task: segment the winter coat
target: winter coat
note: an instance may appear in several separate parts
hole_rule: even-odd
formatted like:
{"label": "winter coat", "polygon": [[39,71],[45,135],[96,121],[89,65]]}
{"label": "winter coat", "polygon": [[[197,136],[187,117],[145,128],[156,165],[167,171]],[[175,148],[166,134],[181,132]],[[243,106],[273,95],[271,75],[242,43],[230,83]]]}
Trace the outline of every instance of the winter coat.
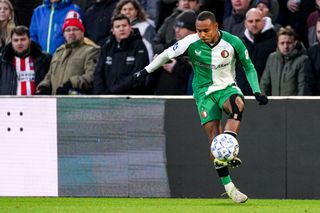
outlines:
{"label": "winter coat", "polygon": [[[243,41],[248,51],[250,57],[254,65],[257,72],[258,77],[259,81],[261,77],[265,68],[266,62],[269,54],[275,51],[277,47],[277,36],[269,17],[265,17],[266,22],[264,27],[260,33],[251,38],[249,31],[246,29],[244,34],[245,36]],[[237,83],[239,87],[242,91],[244,95],[252,95],[252,90],[248,82],[244,72],[240,66],[238,66],[236,71],[236,75]]]}
{"label": "winter coat", "polygon": [[312,65],[312,69],[311,72],[307,73],[306,82],[306,94],[309,95],[315,95],[319,96],[320,94],[320,43],[316,43],[310,47],[308,51],[308,55],[310,59]]}
{"label": "winter coat", "polygon": [[184,11],[177,9],[170,15],[170,16],[166,18],[161,26],[158,31],[154,39],[154,51],[156,54],[160,54],[171,41],[175,39],[175,34],[174,25],[176,17]]}
{"label": "winter coat", "polygon": [[310,46],[317,42],[316,30],[317,20],[320,16],[320,8],[317,8],[317,10],[311,13],[308,17],[307,22],[308,40],[308,45]]}
{"label": "winter coat", "polygon": [[60,2],[52,4],[49,0],[44,0],[44,3],[36,8],[33,13],[30,26],[30,35],[32,40],[40,44],[42,50],[47,52],[53,55],[56,49],[63,44],[65,40],[63,34],[62,29],[66,15],[71,10],[77,11],[80,15],[82,20],[83,16],[81,9],[76,5],[72,4],[72,0],[60,0]]}
{"label": "winter coat", "polygon": [[85,93],[89,94],[92,89],[93,74],[99,57],[100,51],[100,47],[90,40],[86,38],[78,43],[69,44],[65,44],[58,48],[53,56],[50,67],[49,71],[42,82],[41,82],[37,88],[38,89],[43,86],[51,89],[53,95],[57,94],[56,93],[56,89],[63,84],[69,81],[71,82],[73,89],[74,89],[81,93]]}
{"label": "winter coat", "polygon": [[266,66],[261,79],[260,84],[261,89],[263,93],[267,95],[278,96],[293,96],[300,95],[300,96],[305,94],[305,76],[307,72],[310,72],[311,68],[311,64],[309,59],[306,54],[306,50],[300,41],[298,42],[295,48],[292,52],[285,56],[283,56],[277,48],[277,51],[270,54],[267,61]]}
{"label": "winter coat", "polygon": [[86,36],[92,40],[97,44],[102,47],[111,33],[111,20],[113,11],[115,8],[118,1],[119,0],[103,0],[99,2],[95,2],[86,10],[84,15],[85,19],[84,23],[86,30]]}
{"label": "winter coat", "polygon": [[223,22],[222,29],[228,32],[241,38],[245,37],[244,36],[245,27],[244,23],[245,19],[245,14],[239,13],[233,13],[233,14],[225,19],[224,20]]}
{"label": "winter coat", "polygon": [[[11,42],[5,48],[2,56],[0,60],[1,61],[0,68],[0,95],[16,95],[17,89],[17,75],[16,70],[13,64],[13,59],[15,55]],[[35,72],[35,82],[37,86],[43,79],[47,73],[49,69],[51,59],[51,55],[41,52],[41,47],[37,43],[31,42],[30,51],[30,55],[33,59],[34,68]]]}
{"label": "winter coat", "polygon": [[138,71],[143,69],[149,63],[147,50],[143,42],[140,34],[137,29],[133,32],[132,32],[128,38],[123,40],[119,43],[113,35],[111,35],[102,49],[102,53],[95,71],[94,82],[94,94],[146,94],[145,88],[141,87],[135,87],[133,80],[133,74]]}

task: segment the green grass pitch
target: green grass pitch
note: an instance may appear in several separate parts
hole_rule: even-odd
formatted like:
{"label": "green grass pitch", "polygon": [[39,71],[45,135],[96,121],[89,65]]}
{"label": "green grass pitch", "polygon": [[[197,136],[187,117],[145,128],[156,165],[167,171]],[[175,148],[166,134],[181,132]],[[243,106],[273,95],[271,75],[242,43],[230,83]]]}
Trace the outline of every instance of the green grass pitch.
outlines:
{"label": "green grass pitch", "polygon": [[146,212],[155,213],[173,213],[177,212],[186,213],[193,212],[197,213],[199,212],[234,213],[272,213],[276,212],[287,213],[320,213],[320,200],[283,200],[261,199],[250,199],[244,204],[235,204],[229,199],[178,199],[170,198],[166,199],[160,198],[24,198],[2,197],[0,199],[0,212],[10,213],[13,212],[37,212],[41,213],[52,212],[74,212],[79,213],[83,212],[88,213],[97,212],[142,213]]}

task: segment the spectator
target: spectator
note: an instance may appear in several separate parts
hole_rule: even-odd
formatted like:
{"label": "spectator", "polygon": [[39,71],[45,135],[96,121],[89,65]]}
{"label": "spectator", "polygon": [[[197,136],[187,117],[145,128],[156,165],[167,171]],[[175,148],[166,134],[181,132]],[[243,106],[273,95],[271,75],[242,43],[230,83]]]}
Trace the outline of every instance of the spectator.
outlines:
{"label": "spectator", "polygon": [[[255,7],[261,11],[264,18],[265,17],[270,17],[274,26],[274,30],[277,32],[281,27],[281,25],[277,23],[276,22],[276,18],[278,17],[279,9],[279,5],[277,1],[267,0],[257,0],[256,3]],[[273,9],[274,11],[271,10]]]}
{"label": "spectator", "polygon": [[158,2],[161,0],[139,0],[140,4],[144,10],[145,10],[148,15],[148,17],[152,20],[153,24],[153,26],[155,26],[155,22],[157,17],[158,17],[158,13],[157,8]]}
{"label": "spectator", "polygon": [[148,19],[146,14],[143,8],[142,8],[137,0],[120,0],[117,5],[113,15],[122,14],[126,15],[130,20],[130,25],[131,23],[132,28],[136,28],[140,30],[139,31],[143,39],[143,41],[148,51],[149,59],[149,61],[151,61],[153,57],[153,40],[156,34],[154,26],[152,20]]}
{"label": "spectator", "polygon": [[154,47],[154,51],[156,54],[162,52],[169,43],[175,38],[174,23],[177,16],[184,11],[190,9],[196,11],[198,11],[199,7],[199,0],[179,0],[177,8],[174,11],[170,16],[166,18],[164,22],[158,31],[155,37],[154,42],[155,43]]}
{"label": "spectator", "polygon": [[310,72],[311,68],[311,64],[309,59],[306,53],[306,50],[301,42],[297,40],[297,36],[295,32],[292,27],[288,26],[280,29],[278,33],[277,50],[269,55],[260,83],[262,92],[268,95],[277,96],[293,96],[300,95],[300,96],[305,94],[305,77],[306,73]]}
{"label": "spectator", "polygon": [[273,24],[275,23],[279,15],[279,9],[280,11],[279,4],[278,0],[253,0],[253,5],[257,8],[263,12],[263,16],[269,16],[271,19]]}
{"label": "spectator", "polygon": [[[187,56],[180,56],[176,58],[163,65],[155,74],[159,74],[159,79],[156,87],[155,94],[158,95],[186,95],[188,87],[188,81],[191,73],[193,72],[191,64]],[[182,39],[188,35],[196,33],[195,20],[196,22],[196,13],[192,10],[186,10],[177,16],[175,23],[175,38],[168,47],[174,44],[178,40]]]}
{"label": "spectator", "polygon": [[52,55],[58,47],[64,43],[64,37],[62,33],[62,27],[64,19],[69,11],[72,10],[77,11],[82,18],[82,13],[80,9],[76,4],[72,4],[72,0],[44,0],[43,4],[39,6],[34,10],[31,21],[30,27],[30,31],[31,39],[36,42],[39,43],[42,48],[42,50],[47,52]]}
{"label": "spectator", "polygon": [[315,0],[316,6],[316,10],[311,13],[308,17],[307,22],[308,40],[308,45],[310,46],[317,42],[317,38],[316,27],[317,21],[320,17],[320,0]]}
{"label": "spectator", "polygon": [[224,19],[222,28],[226,31],[241,38],[243,38],[245,29],[244,23],[245,17],[246,12],[250,9],[250,6],[251,0],[231,0],[232,10],[232,14],[228,17]]}
{"label": "spectator", "polygon": [[8,0],[0,0],[0,21],[1,25],[0,32],[0,53],[1,53],[3,49],[11,40],[11,33],[14,27],[15,27],[14,18],[15,18],[14,14],[14,10],[12,5],[10,1]]}
{"label": "spectator", "polygon": [[316,25],[316,32],[317,42],[312,45],[309,49],[308,51],[308,55],[311,61],[312,67],[312,72],[308,73],[307,74],[306,82],[307,86],[306,87],[306,91],[307,95],[315,95],[319,96],[320,94],[320,16],[317,20]]}
{"label": "spectator", "polygon": [[95,70],[94,77],[94,94],[146,94],[145,87],[136,88],[132,80],[133,74],[141,69],[149,63],[147,50],[137,29],[133,31],[128,17],[122,14],[118,14],[112,18],[112,33],[114,34],[109,37],[106,43],[103,47],[99,62]]}
{"label": "spectator", "polygon": [[306,46],[308,46],[307,37],[307,31],[306,22],[308,17],[311,12],[315,10],[315,1],[313,0],[279,0],[280,10],[278,21],[280,25],[285,26],[289,25],[294,29],[298,36],[298,39],[303,42]]}
{"label": "spectator", "polygon": [[103,46],[111,32],[111,20],[113,11],[115,8],[118,1],[119,0],[94,0],[93,4],[85,11],[85,20],[84,24],[86,29],[87,36],[97,44],[101,46]]}
{"label": "spectator", "polygon": [[24,26],[16,26],[12,31],[11,38],[11,42],[4,49],[0,64],[0,95],[12,95],[25,96],[34,95],[36,87],[44,77],[48,71],[50,66],[51,56],[47,54],[41,52],[41,47],[36,43],[31,41],[30,36],[29,29]]}
{"label": "spectator", "polygon": [[[267,17],[263,17],[262,12],[254,7],[247,12],[245,21],[245,25],[246,29],[244,35],[244,43],[249,53],[249,55],[256,69],[259,82],[262,75],[269,54],[275,51],[277,46],[277,36],[275,31],[271,22],[271,18]],[[237,83],[240,88],[245,95],[253,95],[251,88],[242,69],[238,65],[236,74],[237,76]]]}
{"label": "spectator", "polygon": [[159,0],[157,6],[157,11],[156,26],[156,31],[160,30],[159,29],[162,25],[165,19],[172,14],[172,12],[176,7],[178,0]]}
{"label": "spectator", "polygon": [[54,54],[52,60],[49,71],[42,82],[37,86],[37,94],[45,94],[62,95],[78,93],[83,94],[90,94],[92,88],[93,74],[100,52],[100,47],[90,40],[84,37],[84,27],[79,15],[76,11],[69,11],[63,25],[62,30],[66,43],[58,48]]}

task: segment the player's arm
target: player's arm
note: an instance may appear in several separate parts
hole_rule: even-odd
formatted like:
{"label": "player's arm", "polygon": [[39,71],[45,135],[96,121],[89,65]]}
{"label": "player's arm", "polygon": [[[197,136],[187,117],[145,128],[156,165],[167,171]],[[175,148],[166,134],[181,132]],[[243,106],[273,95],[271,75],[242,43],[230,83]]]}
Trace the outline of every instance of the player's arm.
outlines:
{"label": "player's arm", "polygon": [[259,83],[256,70],[249,56],[249,55],[248,51],[243,43],[238,37],[234,36],[233,43],[236,53],[244,71],[251,88],[256,99],[258,101],[260,105],[264,105],[268,103],[268,100],[266,96],[262,95],[261,96],[261,91],[259,85]]}
{"label": "player's arm", "polygon": [[259,83],[256,70],[249,56],[249,55],[248,51],[243,43],[239,38],[235,37],[235,43],[234,48],[235,46],[236,53],[244,71],[247,79],[252,89],[253,93],[261,93],[260,86],[259,88]]}
{"label": "player's arm", "polygon": [[183,39],[178,41],[173,45],[165,50],[160,54],[147,66],[142,70],[134,74],[134,80],[138,82],[142,81],[140,79],[144,80],[146,76],[150,73],[151,73],[163,65],[168,61],[171,59],[181,55],[185,53],[189,46],[191,44],[195,41],[199,39],[198,35],[197,34],[194,34],[187,36]]}

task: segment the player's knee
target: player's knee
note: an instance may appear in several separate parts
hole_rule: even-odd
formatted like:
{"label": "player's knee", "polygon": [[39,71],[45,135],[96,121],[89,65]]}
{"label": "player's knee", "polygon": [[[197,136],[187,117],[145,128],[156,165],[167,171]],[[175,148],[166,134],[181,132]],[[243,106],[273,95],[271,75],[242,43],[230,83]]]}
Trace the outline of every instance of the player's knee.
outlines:
{"label": "player's knee", "polygon": [[228,117],[230,118],[228,119],[232,119],[236,120],[241,121],[242,117],[242,115],[244,108],[244,102],[243,97],[235,94],[230,96],[230,103],[232,111],[230,113]]}

